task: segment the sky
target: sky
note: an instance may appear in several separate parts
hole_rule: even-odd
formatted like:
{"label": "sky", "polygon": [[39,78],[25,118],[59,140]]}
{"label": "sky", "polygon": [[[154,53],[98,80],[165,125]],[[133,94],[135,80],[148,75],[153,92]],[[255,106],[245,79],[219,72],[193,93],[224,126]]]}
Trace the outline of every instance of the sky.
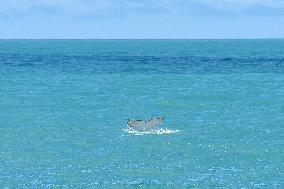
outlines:
{"label": "sky", "polygon": [[0,0],[0,38],[3,39],[218,39],[276,38],[284,38],[284,0]]}

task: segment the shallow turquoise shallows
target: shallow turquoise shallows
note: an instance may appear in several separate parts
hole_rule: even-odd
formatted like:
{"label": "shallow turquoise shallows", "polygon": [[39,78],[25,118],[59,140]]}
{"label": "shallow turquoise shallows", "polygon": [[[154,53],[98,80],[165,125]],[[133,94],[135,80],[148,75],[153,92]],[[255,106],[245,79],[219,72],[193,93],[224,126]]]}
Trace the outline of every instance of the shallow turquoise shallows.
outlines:
{"label": "shallow turquoise shallows", "polygon": [[[281,189],[284,187],[284,40],[0,40],[0,188],[163,188],[243,188],[247,189],[256,188]],[[164,123],[153,131],[139,132],[127,128],[125,118],[138,119],[147,119],[165,115]]]}

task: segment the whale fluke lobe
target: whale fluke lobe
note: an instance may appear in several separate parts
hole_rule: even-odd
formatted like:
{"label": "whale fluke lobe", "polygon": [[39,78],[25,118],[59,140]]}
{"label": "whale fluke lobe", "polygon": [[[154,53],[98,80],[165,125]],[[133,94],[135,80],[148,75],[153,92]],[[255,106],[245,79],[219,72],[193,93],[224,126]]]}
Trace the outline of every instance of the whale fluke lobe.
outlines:
{"label": "whale fluke lobe", "polygon": [[128,126],[136,130],[141,131],[145,131],[150,130],[156,126],[157,126],[163,122],[164,118],[164,116],[160,116],[162,117],[153,118],[146,121],[142,120],[128,119],[126,119],[127,123]]}

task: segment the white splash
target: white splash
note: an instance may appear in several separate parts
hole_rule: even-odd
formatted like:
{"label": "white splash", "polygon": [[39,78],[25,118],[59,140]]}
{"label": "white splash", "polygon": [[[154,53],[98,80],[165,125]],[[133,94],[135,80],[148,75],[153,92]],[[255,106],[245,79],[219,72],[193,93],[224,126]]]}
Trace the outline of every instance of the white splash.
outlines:
{"label": "white splash", "polygon": [[125,128],[127,129],[121,129],[125,132],[130,134],[139,135],[148,135],[148,134],[152,135],[150,134],[155,135],[170,134],[172,134],[180,132],[179,130],[175,130],[163,129],[164,128],[158,129],[154,129],[147,131],[138,131],[134,129],[130,128]]}

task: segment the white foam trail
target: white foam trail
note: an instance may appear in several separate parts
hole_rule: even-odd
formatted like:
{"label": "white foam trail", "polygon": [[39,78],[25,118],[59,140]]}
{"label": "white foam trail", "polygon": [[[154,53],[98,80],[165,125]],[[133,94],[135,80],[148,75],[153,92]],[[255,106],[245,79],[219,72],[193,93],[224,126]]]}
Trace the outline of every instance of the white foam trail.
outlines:
{"label": "white foam trail", "polygon": [[127,129],[121,129],[125,132],[130,134],[139,135],[146,135],[150,134],[155,135],[170,134],[172,134],[180,132],[179,130],[175,130],[163,129],[164,128],[158,129],[154,129],[147,131],[138,131],[134,129],[130,128],[125,128]]}

